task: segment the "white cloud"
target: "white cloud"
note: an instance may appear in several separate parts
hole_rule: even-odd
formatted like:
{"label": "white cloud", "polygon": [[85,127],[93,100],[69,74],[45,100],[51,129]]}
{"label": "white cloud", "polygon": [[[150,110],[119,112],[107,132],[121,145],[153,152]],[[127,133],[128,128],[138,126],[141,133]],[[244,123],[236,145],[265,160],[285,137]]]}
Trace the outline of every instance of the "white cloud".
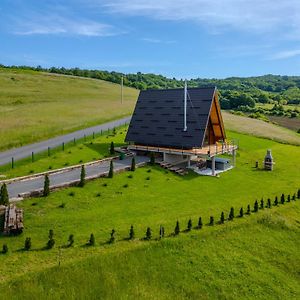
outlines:
{"label": "white cloud", "polygon": [[114,27],[110,25],[84,19],[74,19],[62,17],[55,14],[43,16],[34,14],[30,18],[25,18],[17,21],[15,26],[14,33],[20,35],[63,35],[76,35],[94,37],[104,37],[116,35],[123,33]]}
{"label": "white cloud", "polygon": [[156,44],[173,44],[177,42],[173,40],[164,40],[152,38],[142,38],[141,40],[145,42]]}
{"label": "white cloud", "polygon": [[276,60],[285,59],[291,58],[296,56],[300,56],[300,49],[295,49],[297,50],[288,50],[279,52],[273,55],[268,59],[272,60]]}
{"label": "white cloud", "polygon": [[230,27],[239,30],[244,30],[260,32],[271,32],[285,29],[295,31],[300,31],[300,0],[294,0],[220,0],[216,1],[210,0],[123,0],[90,0],[90,3],[104,7],[108,12],[128,15],[129,16],[145,16],[162,20],[181,21],[191,21],[212,27],[223,29]]}

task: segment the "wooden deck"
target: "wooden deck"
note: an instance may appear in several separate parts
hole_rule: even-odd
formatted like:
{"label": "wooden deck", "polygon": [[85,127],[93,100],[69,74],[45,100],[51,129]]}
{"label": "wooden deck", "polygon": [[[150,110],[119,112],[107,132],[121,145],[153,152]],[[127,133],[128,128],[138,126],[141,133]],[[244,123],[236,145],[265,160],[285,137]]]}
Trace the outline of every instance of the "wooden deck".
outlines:
{"label": "wooden deck", "polygon": [[142,145],[130,145],[129,144],[128,149],[133,150],[148,151],[152,152],[165,153],[181,155],[192,155],[210,158],[220,154],[231,153],[239,147],[234,143],[232,142],[227,142],[225,143],[218,143],[213,145],[209,145],[201,148],[183,149],[172,148],[162,147],[144,146]]}
{"label": "wooden deck", "polygon": [[4,230],[4,234],[17,234],[21,233],[24,227],[23,224],[23,211],[22,209],[18,209],[15,205],[10,205],[12,206],[7,206],[5,211]]}

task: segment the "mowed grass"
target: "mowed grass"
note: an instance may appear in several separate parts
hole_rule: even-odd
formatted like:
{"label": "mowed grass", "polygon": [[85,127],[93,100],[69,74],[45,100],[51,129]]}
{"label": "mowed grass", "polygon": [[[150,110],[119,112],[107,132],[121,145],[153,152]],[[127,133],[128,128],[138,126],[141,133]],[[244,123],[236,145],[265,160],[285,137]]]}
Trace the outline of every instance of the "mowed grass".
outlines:
{"label": "mowed grass", "polygon": [[26,70],[0,69],[0,150],[23,145],[87,127],[115,119],[130,115],[132,112],[138,95],[138,91],[131,88],[124,87],[124,100],[121,106],[121,90],[119,85],[99,80],[85,79],[68,76],[59,76],[51,74]]}
{"label": "mowed grass", "polygon": [[6,179],[44,172],[67,167],[101,159],[111,156],[110,149],[111,142],[114,142],[114,146],[116,147],[124,145],[124,141],[127,130],[127,126],[121,126],[123,127],[116,128],[115,131],[103,132],[103,135],[97,134],[94,139],[92,136],[86,138],[85,142],[83,138],[75,143],[71,142],[66,144],[63,152],[62,147],[59,147],[50,151],[50,155],[49,157],[47,151],[43,153],[35,154],[33,163],[31,157],[15,162],[13,170],[10,164],[4,166],[0,166],[0,175],[5,176]]}
{"label": "mowed grass", "polygon": [[300,135],[297,133],[288,129],[269,123],[259,120],[245,117],[231,114],[227,112],[223,111],[222,114],[226,129],[237,132],[249,134],[256,136],[265,138],[284,143],[296,145],[300,146]]}
{"label": "mowed grass", "polygon": [[[0,287],[1,296],[6,299],[66,299],[226,299],[299,299],[300,295],[299,275],[300,261],[300,242],[299,235],[300,201],[269,209],[262,210],[258,213],[220,225],[194,230],[187,234],[182,232],[179,237],[150,242],[134,241],[129,242],[125,241],[109,246],[78,249],[62,250],[60,267],[57,260],[48,268],[43,268],[36,272],[28,272],[27,274],[2,283]],[[78,257],[79,252],[85,252],[85,257]],[[52,256],[57,256],[57,251],[51,250]],[[31,253],[22,253],[24,257]],[[14,268],[18,266],[17,261]]]}
{"label": "mowed grass", "polygon": [[[0,245],[6,243],[10,249],[8,255],[0,255],[2,270],[0,277],[5,293],[19,291],[13,287],[20,285],[20,291],[28,291],[28,298],[39,295],[46,290],[50,298],[61,293],[63,298],[87,295],[91,297],[102,291],[108,298],[131,298],[131,294],[143,298],[197,297],[197,292],[204,297],[225,298],[253,297],[260,294],[279,298],[285,295],[299,295],[299,274],[294,270],[299,263],[299,256],[297,252],[299,231],[299,202],[294,202],[269,210],[276,216],[266,223],[258,225],[252,215],[242,220],[236,220],[230,225],[211,227],[205,225],[199,234],[194,232],[186,237],[164,241],[160,244],[137,241],[133,242],[124,241],[128,236],[130,225],[134,226],[137,239],[144,237],[148,225],[153,231],[153,238],[157,238],[160,224],[164,226],[167,236],[174,231],[175,224],[178,219],[182,230],[186,228],[188,219],[192,218],[194,227],[200,215],[206,225],[211,215],[218,221],[223,210],[227,216],[232,205],[237,215],[240,208],[250,204],[252,208],[255,200],[274,198],[283,194],[293,194],[299,187],[300,179],[299,166],[295,163],[300,156],[300,148],[242,134],[230,133],[230,137],[240,140],[236,168],[223,174],[219,178],[203,177],[192,174],[182,178],[157,167],[146,167],[117,175],[113,179],[103,178],[89,183],[83,188],[72,188],[53,193],[49,197],[28,199],[18,204],[24,211],[25,229],[23,235],[16,237],[0,237]],[[276,163],[274,172],[253,169],[256,161],[262,161],[267,149],[271,149]],[[48,238],[48,229],[54,229],[56,244],[53,250],[43,250]],[[60,253],[58,247],[66,245],[69,234],[74,234],[75,246],[71,248],[62,248]],[[32,238],[32,251],[22,252],[26,236]],[[96,235],[96,247],[84,247],[92,232]],[[113,227],[116,231],[117,244],[106,245]],[[277,217],[277,213],[286,210],[287,215]],[[285,226],[277,226],[278,221],[283,218]],[[75,283],[82,277],[84,284],[79,286]],[[232,295],[228,288],[232,285],[236,291]],[[62,263],[60,269],[56,268],[60,259]],[[168,289],[173,291],[169,296]]]}

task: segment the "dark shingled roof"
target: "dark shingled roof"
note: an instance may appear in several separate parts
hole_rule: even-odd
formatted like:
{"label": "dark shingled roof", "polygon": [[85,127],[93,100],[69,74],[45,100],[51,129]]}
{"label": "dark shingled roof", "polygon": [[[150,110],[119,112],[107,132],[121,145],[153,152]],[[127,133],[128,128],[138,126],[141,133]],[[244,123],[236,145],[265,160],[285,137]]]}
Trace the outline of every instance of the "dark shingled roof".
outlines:
{"label": "dark shingled roof", "polygon": [[141,91],[130,123],[126,138],[126,142],[134,142],[135,144],[146,145],[185,148],[202,147],[206,128],[214,95],[216,88],[188,88],[187,107],[187,131],[183,131],[184,123],[184,89],[151,90]]}

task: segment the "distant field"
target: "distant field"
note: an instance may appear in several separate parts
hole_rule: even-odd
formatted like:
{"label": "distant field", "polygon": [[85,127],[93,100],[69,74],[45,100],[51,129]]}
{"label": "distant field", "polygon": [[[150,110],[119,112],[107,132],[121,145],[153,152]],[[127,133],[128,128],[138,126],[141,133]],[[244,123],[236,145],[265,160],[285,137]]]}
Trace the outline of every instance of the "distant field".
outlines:
{"label": "distant field", "polygon": [[[268,103],[262,104],[264,103],[256,103],[256,107],[261,107],[266,109],[270,109],[274,107],[274,104]],[[292,110],[296,109],[294,108],[300,109],[300,104],[290,105],[287,104],[283,105],[283,107],[285,110],[291,109]]]}
{"label": "distant field", "polygon": [[259,120],[245,117],[231,114],[227,112],[223,111],[222,114],[226,129],[242,133],[250,134],[256,136],[267,138],[272,140],[295,145],[300,145],[300,134],[279,126]]}
{"label": "distant field", "polygon": [[279,116],[268,116],[269,119],[273,122],[279,125],[289,129],[292,130],[296,131],[300,130],[300,118],[291,118]]}
{"label": "distant field", "polygon": [[119,85],[103,81],[97,80],[55,75],[31,71],[4,69],[0,68],[0,150],[22,145],[30,143],[79,129],[126,116],[132,113],[138,94],[137,90],[130,88],[124,87],[124,102],[122,106],[120,100],[121,94]]}

